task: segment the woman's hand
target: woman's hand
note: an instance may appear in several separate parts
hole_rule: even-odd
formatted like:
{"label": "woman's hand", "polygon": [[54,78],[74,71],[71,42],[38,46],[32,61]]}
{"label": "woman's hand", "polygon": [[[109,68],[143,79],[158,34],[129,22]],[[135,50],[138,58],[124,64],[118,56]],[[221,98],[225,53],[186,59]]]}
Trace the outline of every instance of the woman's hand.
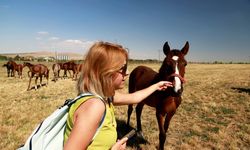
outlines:
{"label": "woman's hand", "polygon": [[157,90],[161,91],[165,90],[169,87],[173,87],[172,83],[168,81],[161,81],[157,83],[157,87],[158,85]]}
{"label": "woman's hand", "polygon": [[126,143],[128,139],[126,136],[125,138],[121,138],[123,139],[117,141],[112,147],[111,150],[125,150],[126,148]]}

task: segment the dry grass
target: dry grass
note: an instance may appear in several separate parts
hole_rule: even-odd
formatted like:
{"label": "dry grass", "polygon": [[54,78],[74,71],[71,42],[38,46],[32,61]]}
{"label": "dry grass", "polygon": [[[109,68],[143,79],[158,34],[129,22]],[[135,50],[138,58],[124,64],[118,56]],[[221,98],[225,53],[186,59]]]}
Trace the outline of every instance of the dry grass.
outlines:
{"label": "dry grass", "polygon": [[[248,149],[250,146],[250,64],[188,64],[186,72],[186,77],[188,81],[185,86],[183,97],[183,101],[172,120],[169,129],[165,149]],[[2,67],[0,69],[0,102],[1,100],[0,109],[1,116],[0,119],[0,149],[11,150],[15,149],[24,142],[36,125],[44,118],[52,112],[68,98],[72,98],[76,96],[75,82],[70,79],[60,80],[56,83],[50,81],[47,87],[43,86],[37,90],[26,91],[28,85],[27,68],[24,69],[24,79],[12,78],[7,78],[6,69]],[[156,148],[158,144],[158,129],[154,109],[145,105],[142,115],[142,120],[144,136],[147,144],[140,144],[141,149],[151,150]],[[117,107],[116,112],[117,120],[122,124],[126,123],[127,105],[121,107]],[[135,112],[133,112],[131,120],[131,126],[136,128],[135,116]],[[157,70],[161,64],[145,64]],[[139,64],[130,64],[129,70],[131,70]],[[50,72],[50,80],[52,77],[52,72]],[[136,149],[133,147],[128,147],[128,149]],[[0,62],[1,67],[4,62]],[[126,92],[127,88],[122,91]],[[35,85],[33,80],[32,85]]]}

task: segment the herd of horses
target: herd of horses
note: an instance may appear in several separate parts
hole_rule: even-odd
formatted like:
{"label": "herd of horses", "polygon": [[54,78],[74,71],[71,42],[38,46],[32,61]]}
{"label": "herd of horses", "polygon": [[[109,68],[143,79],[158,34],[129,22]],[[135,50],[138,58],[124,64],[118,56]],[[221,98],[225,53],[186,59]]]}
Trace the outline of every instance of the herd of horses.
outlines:
{"label": "herd of horses", "polygon": [[[158,149],[164,150],[164,145],[167,135],[167,130],[168,130],[171,118],[173,117],[182,100],[181,96],[183,92],[183,85],[185,82],[184,74],[185,76],[185,68],[187,64],[185,57],[189,50],[189,43],[187,42],[181,50],[175,49],[170,49],[168,42],[166,42],[163,47],[163,51],[165,55],[165,58],[158,72],[146,66],[139,66],[134,69],[131,73],[129,79],[129,94],[136,91],[147,87],[157,82],[162,80],[169,81],[173,83],[173,87],[168,88],[164,91],[157,91],[152,94],[141,102],[136,106],[137,133],[138,136],[142,136],[141,117],[142,109],[145,104],[149,106],[154,107],[156,111],[156,116],[158,124],[159,130],[159,145]],[[11,69],[17,71],[20,78],[22,75],[22,67],[28,66],[31,74],[30,76],[29,87],[30,83],[32,77],[36,76],[36,81],[39,76],[41,81],[42,76],[48,78],[49,69],[45,66],[41,64],[35,65],[28,63],[21,64],[19,65],[12,61],[11,61],[6,64],[8,75],[10,74],[15,76],[15,73],[10,71]],[[71,61],[72,62],[61,63],[57,63],[52,66],[54,74],[54,80],[58,80],[60,70],[64,70],[63,78],[67,76],[66,72],[72,69],[73,73],[73,79],[77,77],[77,73],[81,70],[81,65],[78,65]],[[133,110],[133,106],[129,104],[127,114],[127,126],[129,126],[130,121],[130,117]]]}
{"label": "herd of horses", "polygon": [[[43,77],[47,79],[47,83],[45,84],[46,86],[48,85],[49,75],[49,71],[50,71],[46,65],[42,64],[32,64],[28,62],[24,62],[23,64],[17,64],[15,61],[11,60],[2,66],[7,68],[7,76],[10,77],[15,77],[15,73],[17,72],[19,78],[23,78],[22,77],[23,68],[27,66],[29,69],[28,74],[29,78],[29,82],[28,86],[27,91],[30,90],[30,85],[32,78],[35,78],[35,90],[37,90],[37,81],[39,77],[40,79],[40,88],[42,85],[42,79]],[[56,82],[60,76],[59,75],[61,70],[65,71],[62,77],[63,78],[69,77],[67,76],[67,72],[69,73],[73,80],[77,80],[77,76],[81,69],[82,64],[77,64],[73,61],[68,61],[70,62],[61,63],[57,63],[53,64],[52,69],[54,77],[52,78],[54,79],[51,80]],[[70,71],[74,72],[72,76]]]}

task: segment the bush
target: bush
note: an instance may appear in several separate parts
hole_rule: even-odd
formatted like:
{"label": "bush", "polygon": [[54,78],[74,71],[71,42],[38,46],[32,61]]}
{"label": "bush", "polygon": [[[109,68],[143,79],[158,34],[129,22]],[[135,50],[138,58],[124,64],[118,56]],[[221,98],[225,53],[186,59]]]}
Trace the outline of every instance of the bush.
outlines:
{"label": "bush", "polygon": [[8,60],[7,56],[4,56],[0,55],[0,60],[3,61]]}

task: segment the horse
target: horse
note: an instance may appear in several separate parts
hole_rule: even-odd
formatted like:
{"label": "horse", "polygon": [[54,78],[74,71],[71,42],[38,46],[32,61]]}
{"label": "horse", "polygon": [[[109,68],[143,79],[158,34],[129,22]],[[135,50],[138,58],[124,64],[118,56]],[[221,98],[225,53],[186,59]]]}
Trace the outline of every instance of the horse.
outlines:
{"label": "horse", "polygon": [[[164,91],[157,91],[153,93],[142,101],[136,107],[137,132],[138,136],[142,137],[141,117],[142,109],[145,104],[152,107],[156,108],[156,117],[158,122],[159,132],[159,149],[164,150],[164,145],[166,138],[167,134],[166,134],[169,127],[170,121],[176,111],[182,100],[181,96],[183,92],[183,85],[185,82],[184,73],[185,75],[185,69],[187,62],[184,57],[188,53],[189,49],[189,42],[187,41],[185,45],[181,50],[173,49],[171,50],[167,42],[166,41],[163,47],[163,51],[166,56],[158,72],[157,72],[150,68],[146,66],[139,66],[134,69],[131,73],[129,79],[129,94],[134,92],[145,88],[153,84],[163,80],[172,82],[173,87],[169,87]],[[127,121],[127,126],[129,126],[130,118],[131,114],[133,110],[133,105],[129,105],[127,113],[128,116]]]}
{"label": "horse", "polygon": [[[18,72],[19,79],[20,78],[22,78],[22,73],[24,66],[25,68],[24,64],[16,64],[16,67],[15,65],[14,70]],[[15,77],[15,72],[14,75]]]}
{"label": "horse", "polygon": [[[63,65],[63,63],[56,63],[59,64],[60,68],[58,72],[58,77],[60,77],[60,71],[63,70],[64,70]],[[67,74],[66,75],[67,77]],[[61,78],[62,78],[62,77],[61,76]]]}
{"label": "horse", "polygon": [[[68,61],[70,62],[61,63],[57,63],[60,65],[60,69],[58,74],[60,74],[60,70],[64,70],[63,78],[67,77],[67,70],[69,73],[71,78],[71,75],[70,70],[74,71],[73,72],[73,76],[75,74],[76,68],[75,66],[77,65],[72,61]],[[74,79],[74,76],[73,77]]]}
{"label": "horse", "polygon": [[[31,79],[35,76],[36,77],[35,82],[35,90],[37,90],[37,80],[39,76],[40,78],[40,88],[42,85],[42,77],[44,76],[47,80],[46,86],[48,85],[49,73],[49,69],[47,68],[48,67],[42,64],[36,64],[36,65],[26,62],[24,62],[24,66],[27,66],[29,68],[28,75],[30,77],[29,82],[29,84],[27,90],[27,92],[30,88]],[[31,74],[30,76],[29,74],[30,72]]]}
{"label": "horse", "polygon": [[9,77],[13,77],[14,75],[14,65],[13,65],[15,62],[11,60],[12,61],[8,61],[5,65],[4,63],[3,67],[6,67],[7,71],[7,76]]}
{"label": "horse", "polygon": [[63,63],[62,68],[63,70],[64,68],[64,73],[63,77],[67,77],[67,73],[66,72],[68,71],[70,75],[71,78],[71,74],[69,70],[72,70],[73,71],[73,75],[72,79],[74,79],[74,77],[76,70],[76,65],[77,65],[74,61],[71,61]]}
{"label": "horse", "polygon": [[56,63],[52,65],[52,67],[54,78],[51,80],[55,82],[58,80],[59,76],[59,72],[61,67],[60,68],[60,64]]}
{"label": "horse", "polygon": [[15,77],[15,71],[17,71],[19,78],[22,78],[22,71],[24,67],[24,65],[22,64],[18,64],[14,61],[11,60],[6,63],[8,64],[5,64],[2,66],[7,68],[7,73],[8,77]]}
{"label": "horse", "polygon": [[76,64],[75,68],[76,66],[75,71],[75,73],[73,78],[75,79],[73,80],[77,80],[77,77],[80,72],[81,72],[83,64]]}

